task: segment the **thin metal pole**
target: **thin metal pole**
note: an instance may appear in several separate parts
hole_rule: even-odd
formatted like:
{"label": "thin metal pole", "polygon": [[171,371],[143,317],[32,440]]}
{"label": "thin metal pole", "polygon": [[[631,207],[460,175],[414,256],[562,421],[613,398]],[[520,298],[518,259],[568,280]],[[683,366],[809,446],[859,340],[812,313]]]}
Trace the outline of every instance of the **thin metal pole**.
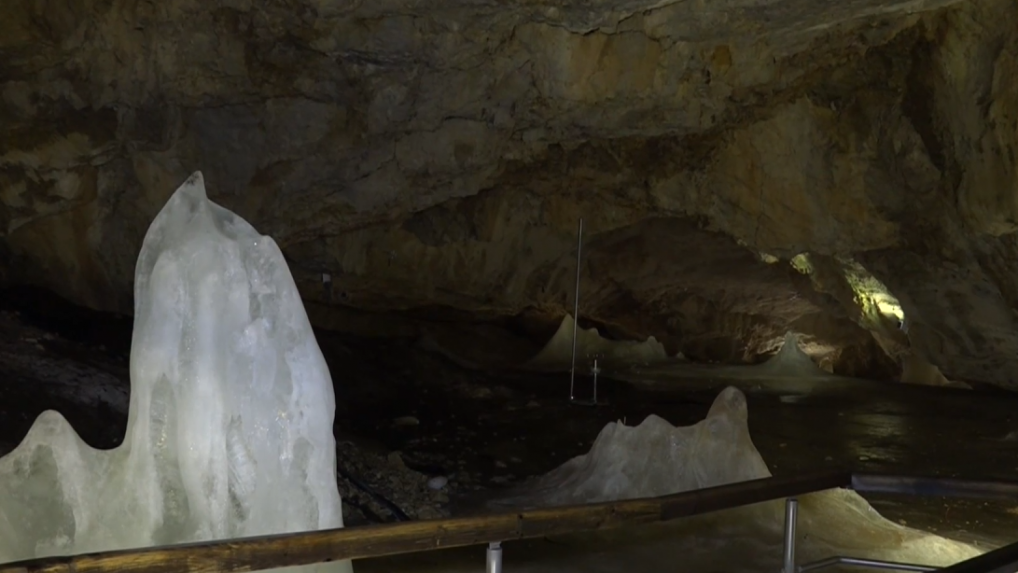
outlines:
{"label": "thin metal pole", "polygon": [[797,498],[786,498],[784,538],[782,573],[797,573],[795,561],[796,545]]}
{"label": "thin metal pole", "polygon": [[575,291],[574,302],[572,342],[572,350],[570,384],[570,401],[573,401],[575,397],[575,372],[578,322],[578,314],[580,290],[581,262],[583,225],[583,220],[581,216],[578,223],[576,271]]}
{"label": "thin metal pole", "polygon": [[600,370],[597,363],[597,358],[594,358],[592,371],[593,373],[593,393],[592,402],[597,405],[597,377]]}
{"label": "thin metal pole", "polygon": [[489,544],[487,551],[486,568],[486,573],[502,573],[502,549],[499,542],[494,542]]}
{"label": "thin metal pole", "polygon": [[927,573],[940,570],[938,567],[860,558],[840,556],[836,556],[804,565],[798,568],[799,573],[805,573],[839,565],[844,565],[864,567],[883,570],[904,571],[916,573]]}

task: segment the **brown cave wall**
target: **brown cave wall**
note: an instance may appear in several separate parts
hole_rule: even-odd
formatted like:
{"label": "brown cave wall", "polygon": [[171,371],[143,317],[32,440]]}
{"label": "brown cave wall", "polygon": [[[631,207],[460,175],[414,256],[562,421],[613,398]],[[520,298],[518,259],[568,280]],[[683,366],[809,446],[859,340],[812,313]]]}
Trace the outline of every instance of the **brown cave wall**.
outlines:
{"label": "brown cave wall", "polygon": [[[818,359],[847,346],[867,345],[870,336],[845,316],[836,301],[802,296],[798,289],[810,286],[797,281],[795,271],[785,263],[769,264],[725,234],[702,229],[702,224],[688,218],[649,218],[609,231],[597,232],[597,220],[587,220],[581,283],[581,318],[609,337],[634,339],[654,335],[673,353],[681,352],[692,360],[715,362],[746,362],[777,349],[786,331],[793,328],[807,336]],[[306,300],[324,303],[326,299],[346,305],[381,312],[398,308],[392,292],[415,293],[403,300],[404,310],[413,311],[421,300],[470,313],[461,318],[493,320],[502,316],[544,315],[546,324],[572,312],[575,265],[575,231],[552,233],[553,223],[543,218],[555,209],[545,201],[528,201],[527,196],[509,200],[494,192],[452,202],[417,214],[411,231],[367,230],[336,238],[350,253],[375,252],[377,258],[334,261],[322,258],[341,249],[318,240],[286,252],[294,260],[315,261],[310,270],[293,267]],[[485,204],[517,206],[510,221],[513,231],[503,238],[492,238],[476,214],[488,212]],[[455,228],[472,229],[467,237],[444,236],[440,241],[420,236],[424,229],[441,229],[446,233]],[[331,275],[331,289],[322,288],[321,272]],[[570,209],[584,202],[566,198],[564,208]],[[538,336],[551,334],[546,327]],[[342,329],[341,320],[332,325]]]}
{"label": "brown cave wall", "polygon": [[12,0],[0,28],[0,279],[44,285],[79,303],[129,312],[134,262],[147,224],[179,182],[201,168],[213,199],[248,219],[282,246],[311,305],[323,302],[319,273],[332,272],[335,307],[389,312],[428,307],[463,311],[475,321],[529,312],[551,316],[569,309],[576,218],[585,217],[591,249],[584,276],[586,318],[624,333],[659,336],[672,348],[702,360],[747,360],[774,346],[789,325],[805,333],[812,349],[855,373],[889,368],[871,337],[854,321],[852,302],[820,292],[754,253],[787,259],[799,253],[855,257],[901,299],[911,326],[908,343],[950,377],[1009,385],[1018,369],[1014,287],[1018,120],[1018,7],[1010,0],[975,2],[738,2],[725,8],[621,0],[556,6],[513,4],[493,12],[466,2],[440,1],[417,13],[395,0],[339,7],[317,0],[146,3],[69,0],[47,7],[28,0]]}

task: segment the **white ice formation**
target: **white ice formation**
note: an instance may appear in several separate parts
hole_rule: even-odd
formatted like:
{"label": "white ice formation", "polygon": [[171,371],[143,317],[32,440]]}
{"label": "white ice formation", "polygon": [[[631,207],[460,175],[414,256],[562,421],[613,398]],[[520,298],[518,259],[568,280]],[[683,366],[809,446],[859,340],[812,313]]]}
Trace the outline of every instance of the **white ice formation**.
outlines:
{"label": "white ice formation", "polygon": [[805,378],[830,378],[834,376],[823,370],[799,347],[799,336],[790,331],[786,333],[781,347],[777,353],[765,362],[751,367],[753,375],[780,377]]}
{"label": "white ice formation", "polygon": [[650,415],[638,426],[628,426],[620,422],[609,423],[602,430],[588,453],[574,458],[547,474],[525,485],[519,492],[498,501],[496,505],[527,506],[566,505],[645,497],[653,497],[769,476],[768,467],[752,443],[747,424],[747,409],[744,395],[736,388],[727,388],[715,400],[705,420],[688,427],[675,427],[657,415]]}
{"label": "white ice formation", "polygon": [[759,381],[796,380],[814,382],[821,382],[846,378],[825,371],[814,362],[812,358],[803,351],[797,333],[787,332],[778,352],[762,363],[753,365],[711,364],[697,364],[682,360],[660,360],[638,368],[619,368],[620,377],[638,383],[658,381],[673,381],[679,379],[700,380],[704,379],[725,380],[755,380]]}
{"label": "white ice formation", "polygon": [[[87,446],[58,412],[43,412],[18,448],[0,460],[0,562],[38,557],[340,527],[343,523],[337,486],[333,424],[335,401],[331,378],[284,258],[273,240],[258,233],[248,222],[207,199],[202,175],[196,172],[176,191],[148,229],[137,264],[135,280],[135,319],[130,363],[131,391],[127,434],[121,447],[103,452]],[[349,561],[301,570],[351,572]]]}
{"label": "white ice formation", "polygon": [[[606,339],[601,336],[596,328],[585,329],[581,327],[577,330],[576,345],[576,363],[579,371],[588,371],[594,357],[598,357],[598,367],[612,369],[661,363],[669,358],[663,345],[653,335],[644,341],[619,341]],[[555,371],[570,370],[572,355],[573,317],[566,315],[556,332],[539,353],[523,366],[534,370]]]}
{"label": "white ice formation", "polygon": [[909,384],[946,387],[972,390],[970,385],[963,382],[950,380],[944,376],[938,367],[926,361],[919,355],[913,351],[906,354],[902,359],[902,372],[900,380],[902,383]]}
{"label": "white ice formation", "polygon": [[[740,390],[730,386],[718,395],[704,420],[689,427],[676,427],[653,414],[636,427],[611,422],[600,433],[590,451],[491,503],[493,509],[588,503],[657,496],[772,476],[750,437],[746,399]],[[680,520],[661,526],[608,531],[596,542],[600,549],[586,561],[573,563],[580,570],[617,571],[616,554],[626,563],[682,563],[684,571],[740,571],[751,572],[779,570],[784,500],[704,516],[701,520]],[[838,489],[801,497],[799,520],[799,563],[836,555],[845,555],[944,566],[982,553],[969,545],[903,526],[883,518],[857,493]],[[544,569],[535,566],[527,571],[544,573]]]}

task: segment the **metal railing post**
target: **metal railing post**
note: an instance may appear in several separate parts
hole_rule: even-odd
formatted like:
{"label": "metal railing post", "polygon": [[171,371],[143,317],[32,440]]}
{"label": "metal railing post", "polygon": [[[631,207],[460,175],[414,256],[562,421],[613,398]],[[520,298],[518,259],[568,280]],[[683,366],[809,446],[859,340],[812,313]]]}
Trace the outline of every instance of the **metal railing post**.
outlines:
{"label": "metal railing post", "polygon": [[783,555],[783,560],[782,573],[797,573],[796,566],[796,537],[797,505],[798,503],[796,498],[786,498]]}
{"label": "metal railing post", "polygon": [[502,573],[502,550],[500,542],[494,542],[489,544],[487,551],[486,568],[486,573]]}

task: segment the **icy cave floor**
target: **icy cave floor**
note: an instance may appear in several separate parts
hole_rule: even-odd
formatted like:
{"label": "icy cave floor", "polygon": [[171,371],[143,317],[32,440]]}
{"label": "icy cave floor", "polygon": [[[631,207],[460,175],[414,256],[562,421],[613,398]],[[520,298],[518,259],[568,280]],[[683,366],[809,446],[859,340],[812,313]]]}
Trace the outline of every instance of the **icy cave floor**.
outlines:
{"label": "icy cave floor", "polygon": [[[437,517],[475,510],[479,502],[531,476],[541,474],[588,450],[604,424],[621,419],[632,425],[654,413],[679,426],[701,421],[720,389],[732,384],[746,392],[752,438],[775,476],[840,466],[870,471],[1013,479],[1018,469],[1018,394],[982,390],[970,391],[859,381],[829,380],[819,383],[788,380],[675,379],[665,368],[626,376],[637,384],[602,379],[598,388],[604,405],[594,408],[567,405],[563,382],[569,376],[528,373],[480,373],[461,369],[445,358],[420,350],[412,341],[357,340],[319,332],[319,341],[337,385],[337,427],[341,491],[348,525],[394,520],[392,507],[365,492],[364,485],[413,518]],[[106,448],[120,443],[126,420],[131,320],[93,314],[24,290],[0,295],[0,456],[14,447],[43,409],[59,409],[90,445]],[[886,518],[978,546],[995,546],[1018,540],[1018,505],[869,495],[868,499]],[[591,571],[610,565],[603,552],[610,542],[601,535],[508,544],[505,560],[519,570],[537,570],[552,565]],[[357,571],[426,570],[456,565],[480,567],[483,547],[358,562]],[[635,542],[652,555],[656,529],[649,528]],[[446,476],[450,483],[439,492],[426,486],[428,478]],[[704,525],[692,522],[674,527],[693,530]],[[579,382],[580,391],[588,389],[588,378]],[[665,538],[679,532],[662,529]]]}

